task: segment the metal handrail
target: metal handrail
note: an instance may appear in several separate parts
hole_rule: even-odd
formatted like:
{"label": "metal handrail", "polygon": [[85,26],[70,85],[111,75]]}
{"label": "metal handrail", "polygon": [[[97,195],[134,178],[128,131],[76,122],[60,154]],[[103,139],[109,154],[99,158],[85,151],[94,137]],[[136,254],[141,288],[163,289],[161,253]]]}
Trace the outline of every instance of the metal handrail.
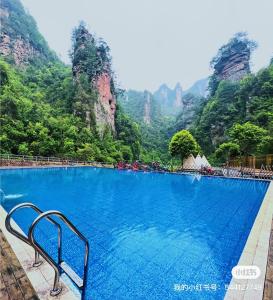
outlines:
{"label": "metal handrail", "polygon": [[82,299],[84,299],[86,283],[87,281],[88,270],[89,250],[89,242],[73,224],[69,221],[65,215],[58,211],[52,210],[41,214],[35,219],[30,227],[28,234],[28,238],[31,243],[37,252],[39,252],[44,258],[53,268],[55,272],[55,276],[54,281],[53,290],[51,290],[51,295],[56,295],[60,293],[61,289],[59,286],[60,270],[59,266],[60,262],[59,262],[58,266],[55,262],[39,244],[34,237],[34,230],[38,223],[44,218],[49,219],[49,216],[58,216],[69,228],[73,232],[85,243],[85,248],[84,267],[83,282],[83,286],[79,289],[82,289]]}
{"label": "metal handrail", "polygon": [[[34,246],[33,245],[28,238],[18,231],[14,229],[11,225],[11,218],[14,213],[18,210],[24,208],[31,208],[38,213],[41,214],[44,212],[38,208],[38,207],[31,203],[22,203],[17,205],[13,208],[10,211],[7,215],[5,221],[5,225],[7,230],[12,234],[30,246]],[[58,260],[60,263],[61,259],[62,239],[62,233],[61,226],[55,221],[51,218],[47,216],[47,220],[58,228]],[[34,247],[35,253],[35,259],[33,265],[35,267],[41,266],[42,262],[39,258],[39,253]]]}
{"label": "metal handrail", "polygon": [[12,161],[13,160],[20,160],[24,162],[44,162],[61,163],[80,164],[90,165],[94,164],[101,165],[113,165],[112,163],[104,162],[91,161],[87,161],[80,159],[75,159],[67,157],[53,157],[35,156],[25,155],[5,154],[0,154],[0,160],[8,160]]}

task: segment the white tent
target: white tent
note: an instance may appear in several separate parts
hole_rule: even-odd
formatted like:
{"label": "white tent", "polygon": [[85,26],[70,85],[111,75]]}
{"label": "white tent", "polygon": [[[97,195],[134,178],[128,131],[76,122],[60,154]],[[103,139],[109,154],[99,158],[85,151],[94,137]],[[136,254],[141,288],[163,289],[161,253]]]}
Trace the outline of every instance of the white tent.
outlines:
{"label": "white tent", "polygon": [[191,153],[190,155],[185,161],[184,159],[183,165],[183,169],[187,169],[194,170],[198,169],[198,167],[196,163],[196,161],[193,155]]}
{"label": "white tent", "polygon": [[199,169],[204,166],[204,163],[200,155],[198,154],[195,159],[195,163],[196,163],[198,169]]}
{"label": "white tent", "polygon": [[208,161],[205,156],[205,155],[202,156],[203,166],[210,167],[211,167],[210,163]]}

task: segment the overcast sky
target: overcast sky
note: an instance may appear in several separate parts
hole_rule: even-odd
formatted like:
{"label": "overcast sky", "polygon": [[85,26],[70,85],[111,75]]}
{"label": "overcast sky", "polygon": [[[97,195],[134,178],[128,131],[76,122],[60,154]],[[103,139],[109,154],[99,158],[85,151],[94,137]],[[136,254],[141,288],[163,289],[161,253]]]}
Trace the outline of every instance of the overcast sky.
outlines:
{"label": "overcast sky", "polygon": [[208,76],[211,72],[209,65],[211,58],[216,54],[218,49],[232,37],[237,31],[247,31],[250,38],[256,40],[259,46],[252,57],[252,70],[256,71],[262,67],[266,66],[273,55],[273,0],[267,0],[112,0],[22,0],[23,4],[36,20],[38,27],[47,40],[50,47],[56,51],[63,61],[70,63],[68,52],[71,46],[71,31],[82,19],[87,24],[89,29],[108,43],[111,49],[114,69],[123,88],[145,89],[154,90],[161,84],[166,82],[171,88],[179,81],[185,90],[197,80]]}

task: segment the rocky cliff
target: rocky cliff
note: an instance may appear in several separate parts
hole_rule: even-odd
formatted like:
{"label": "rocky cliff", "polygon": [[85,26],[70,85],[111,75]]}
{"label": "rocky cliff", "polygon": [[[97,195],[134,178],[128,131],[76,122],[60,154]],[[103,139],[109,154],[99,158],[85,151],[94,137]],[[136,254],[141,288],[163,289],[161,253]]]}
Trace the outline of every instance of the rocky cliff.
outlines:
{"label": "rocky cliff", "polygon": [[151,115],[151,99],[152,95],[148,91],[144,91],[144,114],[143,119],[144,123],[150,125],[151,123],[152,116]]}
{"label": "rocky cliff", "polygon": [[190,94],[199,97],[207,97],[208,95],[208,88],[209,78],[206,78],[198,80],[195,83],[186,90],[184,91],[183,95]]}
{"label": "rocky cliff", "polygon": [[[227,140],[228,129],[235,123],[246,119],[249,120],[251,113],[247,108],[251,106],[250,99],[253,98],[250,93],[251,89],[255,89],[256,82],[253,87],[253,76],[249,76],[249,81],[245,82],[240,80],[250,73],[250,59],[252,51],[256,48],[256,43],[248,39],[246,33],[237,33],[234,37],[229,40],[228,43],[221,47],[216,55],[211,62],[214,72],[210,79],[209,86],[210,94],[204,105],[202,105],[192,129],[201,146],[205,152],[210,153],[214,151],[217,146]],[[256,108],[257,104],[252,107],[253,112]]]}
{"label": "rocky cliff", "polygon": [[[103,40],[98,41],[88,32],[82,23],[74,32],[73,37],[72,62],[72,70],[74,81],[74,89],[73,110],[75,114],[83,118],[89,128],[95,126],[101,135],[107,127],[115,133],[115,114],[116,102],[115,89],[111,67],[111,59],[109,53],[109,48]],[[37,26],[34,20],[24,9],[20,1],[16,0],[1,0],[0,13],[1,23],[0,46],[0,54],[6,61],[20,67],[24,67],[31,65],[44,66],[45,64],[57,62],[61,63],[53,51],[51,51],[42,35],[38,31]]]}
{"label": "rocky cliff", "polygon": [[[206,97],[208,94],[208,78],[204,78],[195,82],[189,89],[183,91],[181,84],[177,83],[174,89],[169,88],[166,84],[162,84],[159,88],[154,94],[154,97],[160,107],[163,114],[169,116],[176,116],[180,114],[184,107],[188,105],[188,99],[194,99],[200,97]],[[189,94],[186,98],[184,102],[184,97]]]}
{"label": "rocky cliff", "polygon": [[54,61],[58,60],[54,52],[50,50],[46,42],[39,32],[34,20],[30,15],[26,13],[20,1],[16,0],[0,0],[0,21],[1,25],[0,42],[0,55],[10,62],[18,66],[23,66],[32,63],[37,63],[35,64],[43,63],[47,61]]}
{"label": "rocky cliff", "polygon": [[227,80],[235,82],[241,80],[245,76],[250,73],[250,58],[252,50],[256,47],[256,44],[248,39],[245,33],[238,33],[225,45],[220,48],[216,56],[212,59],[211,64],[214,70],[213,77],[216,82],[220,82],[222,80]]}
{"label": "rocky cliff", "polygon": [[119,104],[122,106],[126,113],[136,121],[151,126],[157,121],[163,118],[162,117],[160,107],[151,92],[147,91],[141,92],[133,90],[127,90],[123,96],[118,99]]}
{"label": "rocky cliff", "polygon": [[181,86],[180,83],[177,83],[174,89],[170,89],[166,84],[162,84],[159,88],[154,94],[154,97],[158,104],[161,108],[162,113],[166,115],[176,115],[181,110],[182,104],[182,99],[183,91]]}
{"label": "rocky cliff", "polygon": [[115,121],[116,101],[116,97],[111,90],[111,83],[112,79],[109,73],[106,72],[99,75],[95,81],[95,85],[98,91],[98,100],[95,104],[95,116],[96,124],[98,128],[102,129],[108,126],[115,132]]}
{"label": "rocky cliff", "polygon": [[113,132],[115,132],[115,122],[116,100],[114,82],[111,67],[111,59],[109,53],[109,49],[106,43],[96,41],[94,37],[90,34],[83,24],[74,30],[73,38],[72,61],[72,66],[74,82],[77,93],[76,94],[74,104],[74,113],[83,117],[86,121],[88,127],[95,125],[99,133],[102,134],[107,127]]}

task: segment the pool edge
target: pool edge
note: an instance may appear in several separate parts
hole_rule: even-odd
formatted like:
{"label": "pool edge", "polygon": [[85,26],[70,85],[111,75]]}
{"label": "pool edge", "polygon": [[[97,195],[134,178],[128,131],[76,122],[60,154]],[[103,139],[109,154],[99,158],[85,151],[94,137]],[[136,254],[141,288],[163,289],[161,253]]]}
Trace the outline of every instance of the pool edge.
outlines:
{"label": "pool edge", "polygon": [[163,174],[176,175],[200,177],[216,178],[234,180],[249,180],[253,181],[272,182],[273,179],[260,178],[246,177],[219,176],[196,173],[186,172],[182,172],[160,171],[150,171],[138,170],[124,169],[120,170],[114,167],[99,166],[83,165],[48,165],[44,166],[0,166],[0,171],[4,170],[29,169],[35,169],[66,168],[95,168],[113,170],[125,172],[148,173]]}
{"label": "pool edge", "polygon": [[225,296],[224,300],[262,300],[263,298],[266,275],[267,262],[268,256],[270,235],[271,231],[273,211],[273,181],[269,185],[261,206],[255,220],[240,258],[238,264],[244,266],[255,265],[260,268],[261,274],[258,279],[251,279],[245,280],[232,278]]}
{"label": "pool edge", "polygon": [[[5,220],[7,212],[0,203],[0,228],[7,240],[24,270],[26,274],[38,296],[42,300],[68,300],[66,299],[75,300],[80,300],[79,296],[73,288],[67,281],[60,277],[60,283],[62,287],[62,293],[56,297],[52,297],[49,293],[52,288],[53,284],[54,273],[52,267],[44,261],[42,265],[38,267],[32,267],[34,256],[34,249],[9,233],[6,229],[5,224]],[[22,232],[21,228],[18,225],[13,219],[11,224],[20,232]]]}

